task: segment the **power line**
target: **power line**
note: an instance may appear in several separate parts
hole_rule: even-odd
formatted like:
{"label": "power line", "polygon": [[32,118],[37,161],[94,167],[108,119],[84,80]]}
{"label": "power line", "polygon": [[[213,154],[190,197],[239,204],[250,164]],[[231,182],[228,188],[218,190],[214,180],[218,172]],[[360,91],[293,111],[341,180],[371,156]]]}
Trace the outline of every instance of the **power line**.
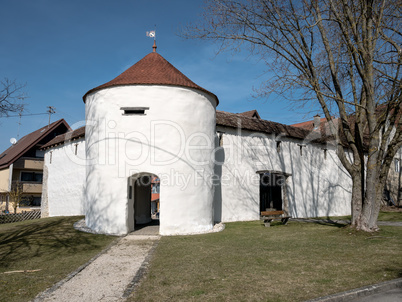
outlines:
{"label": "power line", "polygon": [[27,116],[42,115],[47,115],[50,113],[48,112],[44,113],[38,113],[28,114],[24,114],[12,115],[0,116],[0,118],[9,118],[14,117]]}

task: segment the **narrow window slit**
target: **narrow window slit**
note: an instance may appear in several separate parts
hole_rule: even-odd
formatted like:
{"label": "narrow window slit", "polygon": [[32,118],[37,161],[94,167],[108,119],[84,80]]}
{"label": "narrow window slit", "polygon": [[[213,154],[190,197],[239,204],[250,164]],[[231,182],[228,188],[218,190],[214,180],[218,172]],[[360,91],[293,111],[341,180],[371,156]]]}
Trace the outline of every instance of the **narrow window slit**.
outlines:
{"label": "narrow window slit", "polygon": [[121,107],[120,110],[123,110],[123,115],[145,115],[147,110],[149,110],[149,107]]}
{"label": "narrow window slit", "polygon": [[223,136],[224,132],[218,131],[217,130],[218,136],[219,146],[222,147],[223,147]]}
{"label": "narrow window slit", "polygon": [[307,146],[303,144],[298,144],[298,145],[300,149],[300,156],[303,156],[303,147]]}
{"label": "narrow window slit", "polygon": [[280,152],[281,146],[280,148],[281,144],[281,141],[276,141],[276,148],[278,153]]}

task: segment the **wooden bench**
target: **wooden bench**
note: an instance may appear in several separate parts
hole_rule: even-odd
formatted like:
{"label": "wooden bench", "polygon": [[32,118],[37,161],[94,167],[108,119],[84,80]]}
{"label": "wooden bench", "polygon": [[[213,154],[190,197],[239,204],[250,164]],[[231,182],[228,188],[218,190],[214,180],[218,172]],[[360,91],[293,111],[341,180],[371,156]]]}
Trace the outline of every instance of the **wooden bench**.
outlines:
{"label": "wooden bench", "polygon": [[291,216],[289,216],[283,211],[262,211],[261,214],[261,218],[263,221],[266,227],[270,227],[270,225],[271,221],[276,220],[281,220],[282,224],[286,225],[288,221]]}

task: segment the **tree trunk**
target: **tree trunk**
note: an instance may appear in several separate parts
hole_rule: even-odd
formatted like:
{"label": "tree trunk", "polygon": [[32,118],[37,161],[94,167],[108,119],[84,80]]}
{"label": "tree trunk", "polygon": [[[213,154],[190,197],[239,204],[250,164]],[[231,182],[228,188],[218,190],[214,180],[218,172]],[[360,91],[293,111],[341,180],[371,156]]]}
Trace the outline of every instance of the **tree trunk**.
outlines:
{"label": "tree trunk", "polygon": [[359,174],[360,173],[354,173],[356,174],[352,176],[352,191],[351,212],[351,216],[352,214],[351,222],[351,226],[356,228],[359,224],[360,217],[361,217],[363,201],[362,186],[362,180]]}
{"label": "tree trunk", "polygon": [[[377,225],[377,221],[380,209],[382,194],[382,190],[379,188],[380,186],[373,185],[374,190],[367,190],[363,205],[363,209],[362,214],[356,226],[356,229],[368,232],[374,232],[379,230]],[[375,191],[373,192],[369,192],[370,191]]]}
{"label": "tree trunk", "polygon": [[380,175],[379,170],[379,166],[377,160],[378,151],[373,151],[369,153],[367,162],[366,171],[366,187],[362,210],[361,217],[358,224],[356,225],[356,229],[365,231],[370,232],[378,231],[377,220],[380,208],[383,186],[379,178]]}

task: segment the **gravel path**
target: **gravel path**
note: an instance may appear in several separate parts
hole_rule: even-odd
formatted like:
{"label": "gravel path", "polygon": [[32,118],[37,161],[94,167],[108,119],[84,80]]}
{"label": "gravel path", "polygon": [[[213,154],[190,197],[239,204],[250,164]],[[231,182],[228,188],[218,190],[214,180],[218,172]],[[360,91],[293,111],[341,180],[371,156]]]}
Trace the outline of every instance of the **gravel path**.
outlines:
{"label": "gravel path", "polygon": [[56,301],[60,302],[69,301],[84,301],[88,302],[97,301],[124,301],[133,289],[135,284],[141,276],[148,261],[148,256],[152,251],[160,237],[153,235],[141,235],[133,233],[122,238],[114,245],[98,257],[81,271],[68,280],[65,280],[38,296],[34,301]]}
{"label": "gravel path", "polygon": [[[146,270],[151,255],[159,239],[159,223],[155,220],[152,224],[147,225],[124,237],[122,237],[113,245],[105,250],[99,255],[65,279],[56,284],[51,288],[38,295],[32,302],[54,301],[61,302],[73,302],[125,301],[141,278]],[[86,232],[95,233],[85,225],[85,221],[81,220],[74,224],[74,228]],[[212,232],[217,232],[222,231],[226,226],[221,223],[214,226]]]}

